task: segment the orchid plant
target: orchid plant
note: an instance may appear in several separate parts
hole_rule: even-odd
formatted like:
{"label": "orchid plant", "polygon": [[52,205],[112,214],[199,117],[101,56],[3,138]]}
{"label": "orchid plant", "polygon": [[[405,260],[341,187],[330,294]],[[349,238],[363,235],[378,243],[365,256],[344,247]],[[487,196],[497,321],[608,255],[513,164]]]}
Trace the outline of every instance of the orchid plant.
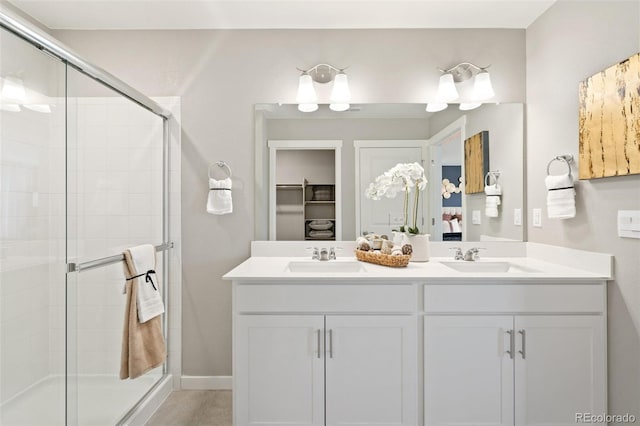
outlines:
{"label": "orchid plant", "polygon": [[[379,200],[383,197],[390,198],[395,198],[399,192],[404,192],[403,224],[400,228],[400,232],[407,232],[411,234],[420,234],[417,225],[420,192],[426,188],[427,180],[424,173],[424,169],[418,162],[414,163],[400,163],[393,167],[376,178],[369,186],[365,192],[366,197],[373,200]],[[408,226],[408,213],[410,192],[415,189],[413,208],[412,227]]]}

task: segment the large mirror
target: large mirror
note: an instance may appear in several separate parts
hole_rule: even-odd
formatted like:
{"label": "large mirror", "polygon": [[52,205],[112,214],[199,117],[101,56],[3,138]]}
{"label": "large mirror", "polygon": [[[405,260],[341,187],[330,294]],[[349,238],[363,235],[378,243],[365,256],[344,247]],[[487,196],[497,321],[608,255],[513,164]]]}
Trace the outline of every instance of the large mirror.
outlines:
{"label": "large mirror", "polygon": [[[364,232],[388,233],[406,222],[431,235],[431,241],[522,241],[524,237],[524,158],[523,105],[512,103],[482,105],[472,110],[462,111],[456,104],[436,113],[426,112],[424,104],[358,104],[343,112],[335,112],[322,105],[315,113],[301,113],[295,105],[261,104],[255,105],[255,236],[257,240],[353,240]],[[365,196],[366,189],[375,178],[397,164],[414,162],[423,165],[428,183],[414,207],[414,190],[405,209],[404,192],[393,198],[370,199]]]}

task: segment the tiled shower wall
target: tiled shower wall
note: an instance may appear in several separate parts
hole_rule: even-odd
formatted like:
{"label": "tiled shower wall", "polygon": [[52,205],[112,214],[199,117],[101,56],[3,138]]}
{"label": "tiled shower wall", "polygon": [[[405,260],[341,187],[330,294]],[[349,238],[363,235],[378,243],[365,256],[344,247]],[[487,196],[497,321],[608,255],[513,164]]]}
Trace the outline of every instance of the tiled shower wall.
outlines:
{"label": "tiled shower wall", "polygon": [[[1,375],[0,402],[4,402],[35,383],[52,375],[64,375],[65,363],[65,150],[64,102],[59,100],[51,115],[26,111],[16,113],[1,111],[2,136],[0,189],[1,247],[0,368]],[[67,160],[71,188],[77,190],[69,195],[70,233],[70,252],[77,254],[76,261],[81,262],[115,254],[132,245],[147,243],[162,243],[162,120],[129,101],[119,98],[79,98],[70,102],[69,121],[70,150]],[[78,374],[118,375],[124,306],[122,263],[106,267],[69,275],[70,323],[78,327],[71,331],[71,362]],[[175,284],[170,290],[171,301],[169,308],[174,320],[169,326],[174,342],[169,349],[174,364],[179,370],[180,348],[179,298],[180,262],[179,249],[180,227],[180,146],[178,137],[172,139],[171,156],[172,238],[177,244],[170,256],[172,274]],[[164,102],[176,112],[175,125],[180,106],[175,99],[164,98]],[[157,273],[162,281],[162,255],[158,254]]]}
{"label": "tiled shower wall", "polygon": [[1,140],[0,157],[1,168],[0,185],[0,234],[1,238],[0,249],[0,339],[0,402],[4,402],[23,390],[48,376],[50,347],[49,322],[55,315],[50,309],[53,270],[63,277],[64,252],[55,240],[64,235],[64,157],[60,160],[57,154],[60,147],[64,148],[64,108],[60,105],[63,100],[50,98],[54,105],[50,115],[24,109],[19,112],[0,111]]}

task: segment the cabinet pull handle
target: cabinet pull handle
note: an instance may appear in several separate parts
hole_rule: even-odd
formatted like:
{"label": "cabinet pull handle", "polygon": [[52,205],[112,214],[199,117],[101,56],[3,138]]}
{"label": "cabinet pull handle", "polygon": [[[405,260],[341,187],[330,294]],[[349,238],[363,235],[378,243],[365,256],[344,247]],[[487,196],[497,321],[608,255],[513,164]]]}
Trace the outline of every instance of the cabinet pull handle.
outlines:
{"label": "cabinet pull handle", "polygon": [[320,359],[321,357],[321,331],[319,328],[317,331],[317,358]]}
{"label": "cabinet pull handle", "polygon": [[333,358],[333,332],[331,328],[329,331],[329,357],[332,358]]}
{"label": "cabinet pull handle", "polygon": [[515,349],[514,331],[512,328],[511,330],[507,330],[506,333],[509,334],[509,350],[505,351],[509,354],[510,358],[510,359],[514,359]]}
{"label": "cabinet pull handle", "polygon": [[521,348],[523,348],[519,351],[517,351],[521,354],[522,358],[522,359],[526,359],[526,331],[523,329],[522,329],[518,331],[522,336],[522,344]]}

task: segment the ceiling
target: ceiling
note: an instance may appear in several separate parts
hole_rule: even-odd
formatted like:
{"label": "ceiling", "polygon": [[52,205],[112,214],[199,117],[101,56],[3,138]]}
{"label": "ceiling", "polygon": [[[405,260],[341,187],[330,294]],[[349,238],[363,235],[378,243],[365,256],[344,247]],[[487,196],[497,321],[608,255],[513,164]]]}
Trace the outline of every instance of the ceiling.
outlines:
{"label": "ceiling", "polygon": [[51,29],[321,29],[408,28],[526,28],[538,17],[553,4],[554,0],[299,0],[86,0],[8,0],[13,4]]}

